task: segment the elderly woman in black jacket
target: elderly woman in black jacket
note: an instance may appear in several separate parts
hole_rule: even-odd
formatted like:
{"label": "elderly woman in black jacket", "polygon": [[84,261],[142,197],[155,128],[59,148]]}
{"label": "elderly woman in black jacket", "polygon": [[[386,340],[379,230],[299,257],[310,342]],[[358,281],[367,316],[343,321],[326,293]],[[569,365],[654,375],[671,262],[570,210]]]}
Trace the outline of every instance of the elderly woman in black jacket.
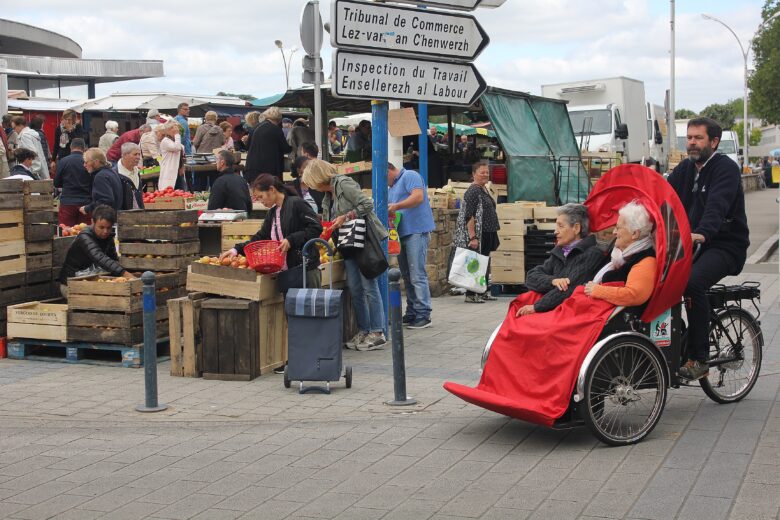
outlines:
{"label": "elderly woman in black jacket", "polygon": [[[321,222],[308,203],[296,195],[293,189],[285,186],[279,178],[269,174],[262,174],[255,179],[252,186],[254,192],[265,206],[270,208],[266,216],[262,227],[249,241],[237,244],[230,250],[222,254],[220,258],[242,254],[244,248],[248,243],[261,240],[276,240],[280,242],[279,250],[286,253],[286,262],[283,271],[302,268],[302,248],[309,240],[319,237],[322,232]],[[317,288],[321,287],[321,276],[319,270],[319,250],[315,247],[310,247],[307,256],[306,288]]]}
{"label": "elderly woman in black jacket", "polygon": [[589,235],[589,219],[587,209],[583,204],[567,204],[559,208],[556,223],[556,246],[551,252],[549,258],[541,265],[533,268],[526,274],[526,286],[531,290],[543,294],[542,298],[532,305],[523,306],[517,310],[516,316],[549,311],[555,308],[571,295],[577,286],[585,284],[609,260],[602,248],[597,247],[597,241],[595,235]]}

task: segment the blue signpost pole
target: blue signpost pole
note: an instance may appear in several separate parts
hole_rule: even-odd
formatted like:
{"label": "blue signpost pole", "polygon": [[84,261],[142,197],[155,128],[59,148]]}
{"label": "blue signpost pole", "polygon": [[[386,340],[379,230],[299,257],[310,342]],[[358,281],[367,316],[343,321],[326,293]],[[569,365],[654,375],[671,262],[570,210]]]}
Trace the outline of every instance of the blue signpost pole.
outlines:
{"label": "blue signpost pole", "polygon": [[[388,225],[388,196],[387,173],[388,151],[388,102],[375,100],[371,102],[372,108],[372,193],[374,202],[375,212],[379,220],[386,226]],[[380,294],[382,298],[385,315],[385,330],[387,330],[387,320],[389,315],[388,288],[387,273],[383,273],[378,279]],[[387,240],[382,242],[385,256],[389,253]]]}
{"label": "blue signpost pole", "polygon": [[144,339],[143,354],[143,359],[145,382],[145,404],[135,407],[138,412],[156,412],[168,409],[167,405],[158,403],[157,374],[157,356],[156,325],[155,319],[156,311],[155,276],[153,272],[147,270],[141,277],[143,284],[142,292],[143,316],[143,335]]}
{"label": "blue signpost pole", "polygon": [[418,121],[421,131],[418,144],[419,146],[419,173],[427,187],[429,183],[428,160],[428,141],[429,137],[428,132],[428,104],[418,104]]}

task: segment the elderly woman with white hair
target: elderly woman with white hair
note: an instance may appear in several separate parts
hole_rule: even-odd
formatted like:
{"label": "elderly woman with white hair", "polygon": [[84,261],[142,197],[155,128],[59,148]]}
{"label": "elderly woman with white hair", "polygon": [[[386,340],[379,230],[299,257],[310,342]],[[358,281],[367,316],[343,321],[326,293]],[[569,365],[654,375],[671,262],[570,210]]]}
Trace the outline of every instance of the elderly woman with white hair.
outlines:
{"label": "elderly woman with white hair", "polygon": [[112,120],[110,120],[105,123],[106,132],[100,137],[98,146],[105,154],[109,150],[119,136],[118,131],[119,126],[117,122]]}
{"label": "elderly woman with white hair", "polygon": [[[654,248],[653,223],[649,214],[643,205],[637,201],[632,201],[619,209],[619,217],[614,232],[616,239],[611,256],[611,262],[604,266],[585,287],[585,294],[591,297],[604,300],[615,305],[633,307],[645,304],[652,294],[655,283],[656,261]],[[614,286],[602,285],[611,282],[625,282],[625,286]]]}

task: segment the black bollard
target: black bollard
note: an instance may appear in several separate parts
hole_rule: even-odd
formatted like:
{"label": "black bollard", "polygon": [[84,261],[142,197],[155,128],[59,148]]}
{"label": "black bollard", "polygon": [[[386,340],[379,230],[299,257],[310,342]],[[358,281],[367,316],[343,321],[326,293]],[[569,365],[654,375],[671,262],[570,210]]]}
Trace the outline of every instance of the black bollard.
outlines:
{"label": "black bollard", "polygon": [[167,409],[167,405],[158,403],[157,380],[157,356],[155,276],[153,272],[145,271],[141,278],[143,285],[143,327],[144,335],[143,358],[145,381],[145,404],[137,406],[136,410],[140,412],[155,412]]}
{"label": "black bollard", "polygon": [[401,273],[399,269],[394,268],[389,271],[389,298],[390,324],[392,339],[393,376],[394,380],[394,400],[385,403],[392,406],[400,406],[413,405],[418,402],[406,394],[406,383],[402,318],[400,285]]}

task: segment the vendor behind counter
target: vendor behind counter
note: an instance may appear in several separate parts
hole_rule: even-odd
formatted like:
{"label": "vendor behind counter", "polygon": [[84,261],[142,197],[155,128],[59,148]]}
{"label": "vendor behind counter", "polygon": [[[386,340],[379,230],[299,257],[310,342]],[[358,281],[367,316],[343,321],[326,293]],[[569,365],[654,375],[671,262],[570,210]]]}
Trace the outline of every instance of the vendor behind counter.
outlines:
{"label": "vendor behind counter", "polygon": [[68,251],[60,275],[60,289],[63,296],[67,299],[67,279],[72,277],[107,272],[113,276],[120,276],[131,279],[136,277],[121,267],[114,240],[113,227],[116,221],[116,213],[110,206],[100,205],[92,212],[93,225],[86,228],[78,235]]}
{"label": "vendor behind counter", "polygon": [[211,187],[208,203],[208,210],[226,209],[246,211],[248,216],[252,210],[252,201],[247,183],[235,170],[235,157],[233,153],[223,149],[216,155],[216,166],[219,172],[219,176]]}

